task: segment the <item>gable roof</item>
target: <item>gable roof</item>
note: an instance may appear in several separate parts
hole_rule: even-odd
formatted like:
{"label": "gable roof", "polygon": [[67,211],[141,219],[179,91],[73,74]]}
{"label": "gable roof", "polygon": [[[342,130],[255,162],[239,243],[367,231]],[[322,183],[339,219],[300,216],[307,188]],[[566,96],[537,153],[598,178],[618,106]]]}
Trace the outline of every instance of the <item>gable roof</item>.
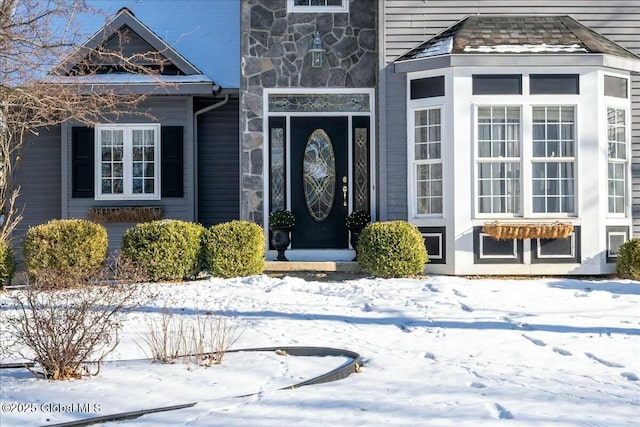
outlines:
{"label": "gable roof", "polygon": [[616,57],[634,61],[640,60],[638,56],[619,45],[581,24],[569,16],[521,16],[513,15],[505,16],[480,15],[467,17],[399,57],[393,62],[399,62],[451,54],[463,55],[468,54],[537,54],[541,55],[550,54],[592,54],[611,55]]}
{"label": "gable roof", "polygon": [[[121,8],[113,19],[109,21],[88,40],[82,47],[91,50],[102,46],[108,48],[118,48],[114,44],[121,34],[126,36],[125,44],[131,46],[138,44],[160,54],[179,70],[181,74],[187,75],[202,74],[202,72],[166,43],[144,24],[127,8]],[[53,71],[54,74],[63,75],[70,75],[74,66],[79,62],[86,58],[86,50],[80,49]],[[129,54],[138,52],[125,52]]]}
{"label": "gable roof", "polygon": [[225,89],[238,89],[240,85],[240,0],[83,0],[93,10],[89,12],[82,11],[76,14],[72,24],[75,33],[88,39],[107,22],[105,17],[114,17],[123,6],[127,8],[156,35],[202,72],[206,76]]}
{"label": "gable roof", "polygon": [[[121,8],[114,17],[88,39],[83,45],[50,73],[60,77],[59,80],[65,83],[81,85],[86,85],[92,88],[96,85],[115,87],[130,93],[153,93],[159,89],[155,87],[159,82],[170,83],[170,92],[176,94],[210,95],[220,90],[219,86],[139,20],[135,16],[128,8]],[[160,75],[146,75],[123,71],[117,62],[106,60],[101,62],[89,61],[104,72],[76,76],[77,66],[87,59],[95,49],[102,48],[106,51],[121,52],[128,57],[138,54],[143,56],[150,51],[167,61]],[[153,62],[142,59],[136,61],[141,65],[154,66]]]}

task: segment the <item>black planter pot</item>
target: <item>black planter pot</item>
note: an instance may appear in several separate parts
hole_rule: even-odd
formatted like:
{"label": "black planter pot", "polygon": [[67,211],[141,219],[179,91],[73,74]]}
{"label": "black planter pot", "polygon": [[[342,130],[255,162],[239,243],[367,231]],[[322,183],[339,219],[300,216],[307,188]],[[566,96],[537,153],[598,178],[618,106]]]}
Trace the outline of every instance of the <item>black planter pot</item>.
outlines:
{"label": "black planter pot", "polygon": [[273,248],[277,250],[277,256],[276,261],[289,261],[284,254],[290,243],[291,242],[290,235],[291,228],[284,226],[271,226],[271,243]]}
{"label": "black planter pot", "polygon": [[359,229],[349,229],[350,233],[350,243],[356,252],[356,256],[354,257],[352,261],[357,261],[357,247],[361,232],[362,232],[362,228],[357,228]]}

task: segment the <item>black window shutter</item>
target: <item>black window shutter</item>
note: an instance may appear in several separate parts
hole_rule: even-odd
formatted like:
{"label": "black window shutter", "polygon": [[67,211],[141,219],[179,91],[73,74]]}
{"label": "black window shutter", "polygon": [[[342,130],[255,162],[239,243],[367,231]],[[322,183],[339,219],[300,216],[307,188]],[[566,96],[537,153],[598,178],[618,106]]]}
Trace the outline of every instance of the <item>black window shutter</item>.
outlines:
{"label": "black window shutter", "polygon": [[72,127],[72,198],[94,198],[94,193],[94,129],[87,127]]}
{"label": "black window shutter", "polygon": [[183,197],[183,133],[184,131],[182,126],[161,126],[161,197]]}

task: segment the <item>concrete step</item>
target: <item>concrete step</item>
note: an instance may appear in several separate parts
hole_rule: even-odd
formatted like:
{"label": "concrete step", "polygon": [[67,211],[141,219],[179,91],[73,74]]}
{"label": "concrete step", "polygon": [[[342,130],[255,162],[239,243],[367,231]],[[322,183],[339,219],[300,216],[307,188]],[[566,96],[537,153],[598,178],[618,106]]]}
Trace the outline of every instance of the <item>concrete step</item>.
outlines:
{"label": "concrete step", "polygon": [[326,272],[349,273],[360,273],[361,271],[357,262],[345,261],[266,261],[265,266],[265,273],[301,272]]}
{"label": "concrete step", "polygon": [[340,281],[357,280],[368,276],[360,270],[357,262],[341,261],[266,261],[264,273],[270,276],[279,278],[287,276],[292,277],[297,277],[309,281],[314,281],[331,282]]}

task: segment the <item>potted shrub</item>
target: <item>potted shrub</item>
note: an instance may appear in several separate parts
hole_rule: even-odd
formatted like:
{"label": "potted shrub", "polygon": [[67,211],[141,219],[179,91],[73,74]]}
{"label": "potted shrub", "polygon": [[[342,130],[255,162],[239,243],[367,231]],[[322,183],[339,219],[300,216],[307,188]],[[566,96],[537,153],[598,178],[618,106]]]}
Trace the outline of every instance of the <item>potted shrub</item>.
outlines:
{"label": "potted shrub", "polygon": [[360,234],[365,227],[370,224],[371,220],[370,214],[364,210],[356,210],[347,216],[345,223],[347,228],[350,232],[350,242],[352,246],[356,252],[356,256],[354,257],[353,261],[357,261],[357,245],[359,240]]}
{"label": "potted shrub", "polygon": [[371,218],[368,212],[364,210],[358,210],[351,212],[347,217],[345,222],[348,229],[350,230],[360,231],[370,224]]}
{"label": "potted shrub", "polygon": [[276,249],[278,254],[276,260],[279,261],[288,261],[284,253],[290,243],[290,232],[295,224],[295,216],[288,210],[279,209],[270,213],[269,218],[269,226],[271,233],[271,239],[270,239],[272,246]]}

